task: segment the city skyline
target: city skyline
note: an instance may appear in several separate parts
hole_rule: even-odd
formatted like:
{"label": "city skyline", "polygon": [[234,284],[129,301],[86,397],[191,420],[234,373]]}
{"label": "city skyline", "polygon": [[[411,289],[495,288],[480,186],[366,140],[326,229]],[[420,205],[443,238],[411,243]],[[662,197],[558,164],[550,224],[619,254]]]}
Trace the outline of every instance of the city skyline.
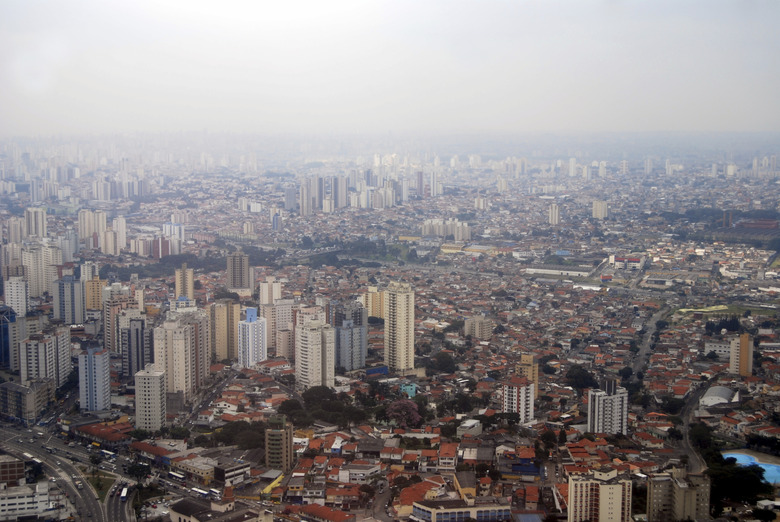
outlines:
{"label": "city skyline", "polygon": [[776,3],[700,2],[673,3],[565,2],[555,3],[448,2],[408,3],[298,2],[270,7],[232,1],[218,10],[206,2],[112,5],[89,1],[61,4],[47,1],[5,5],[0,23],[0,77],[6,87],[0,95],[0,136],[149,131],[214,131],[311,134],[411,132],[452,135],[466,133],[627,132],[777,132],[780,110],[772,89],[780,77],[780,68],[772,53],[780,46],[780,36],[771,28],[780,8]]}

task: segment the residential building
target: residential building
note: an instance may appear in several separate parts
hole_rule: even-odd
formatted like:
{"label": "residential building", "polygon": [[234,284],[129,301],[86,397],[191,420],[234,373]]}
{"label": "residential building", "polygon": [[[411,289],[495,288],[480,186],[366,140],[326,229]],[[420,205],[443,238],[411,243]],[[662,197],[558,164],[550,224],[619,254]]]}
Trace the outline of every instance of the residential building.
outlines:
{"label": "residential building", "polygon": [[602,389],[589,389],[588,399],[587,431],[592,433],[627,434],[628,414],[628,393],[626,389],[617,385],[617,380],[609,379],[602,385]]}
{"label": "residential building", "polygon": [[35,424],[54,400],[55,396],[55,383],[53,379],[41,379],[21,384],[9,381],[0,383],[0,414],[20,421],[28,425]]}
{"label": "residential building", "polygon": [[335,365],[347,371],[358,369],[365,367],[367,351],[367,310],[362,304],[356,301],[345,304],[339,303],[331,308],[333,317],[331,322],[335,327]]}
{"label": "residential building", "polygon": [[588,473],[580,475],[570,475],[568,486],[568,522],[631,522],[632,481],[628,475],[619,475],[616,469],[607,468],[603,470],[594,470]]}
{"label": "residential building", "polygon": [[268,276],[265,282],[261,282],[259,285],[259,305],[273,305],[277,299],[281,299],[282,295],[282,283],[272,276]]}
{"label": "residential building", "polygon": [[20,366],[20,379],[22,383],[34,380],[49,378],[54,380],[56,389],[62,386],[66,381],[72,369],[70,333],[70,329],[65,326],[49,328],[40,334],[33,334],[21,343],[19,348]]}
{"label": "residential building", "polygon": [[11,369],[12,352],[17,352],[18,350],[15,340],[14,329],[13,325],[17,322],[17,314],[12,307],[4,305],[0,305],[0,367],[6,369]]}
{"label": "residential building", "polygon": [[710,497],[711,483],[708,475],[704,474],[687,475],[683,469],[674,468],[666,472],[652,474],[648,480],[647,495],[647,522],[664,522],[672,520],[709,520],[710,510]]}
{"label": "residential building", "polygon": [[29,284],[25,277],[19,276],[14,276],[7,279],[3,282],[4,290],[4,296],[5,304],[13,309],[17,316],[25,316],[28,312],[30,308],[29,301]]}
{"label": "residential building", "polygon": [[82,281],[71,275],[67,275],[56,281],[53,286],[52,293],[54,298],[53,309],[53,316],[55,320],[59,320],[68,325],[81,324],[85,321],[85,298]]}
{"label": "residential building", "polygon": [[293,427],[292,423],[288,422],[285,415],[277,415],[271,417],[267,422],[265,433],[265,444],[266,456],[265,465],[269,468],[279,470],[286,474],[292,469],[295,461],[295,452],[293,444]]}
{"label": "residential building", "polygon": [[244,290],[252,290],[254,283],[254,278],[249,263],[249,256],[240,252],[236,252],[229,255],[227,259],[226,285],[229,291]]}
{"label": "residential building", "polygon": [[607,218],[609,215],[608,202],[604,201],[597,200],[592,202],[592,216],[594,219],[598,219],[602,220]]}
{"label": "residential building", "polygon": [[537,397],[539,393],[539,365],[533,354],[521,354],[520,363],[517,368],[518,373],[534,384],[535,397]]}
{"label": "residential building", "polygon": [[230,299],[220,299],[211,305],[210,309],[211,339],[211,347],[214,358],[218,361],[228,360],[232,361],[237,358],[236,350],[238,331],[238,325],[241,309],[240,304]]}
{"label": "residential building", "polygon": [[164,372],[156,369],[154,365],[147,364],[145,368],[135,373],[135,404],[136,408],[135,421],[136,428],[154,432],[158,431],[165,425],[166,415],[166,392]]}
{"label": "residential building", "polygon": [[414,321],[415,311],[414,292],[408,283],[391,282],[384,292],[384,310],[385,314],[384,339],[384,359],[391,371],[403,373],[414,369]]}
{"label": "residential building", "polygon": [[553,203],[549,206],[548,213],[548,224],[555,226],[560,224],[560,209],[557,203]]}
{"label": "residential building", "polygon": [[263,318],[257,318],[257,308],[246,308],[246,319],[238,322],[238,345],[237,350],[238,354],[238,364],[243,368],[250,368],[254,366],[258,363],[267,359],[267,337],[266,320]]}
{"label": "residential building", "polygon": [[178,299],[181,295],[191,300],[195,300],[194,285],[194,269],[188,268],[185,262],[180,268],[175,270],[175,294],[174,298]]}
{"label": "residential building", "polygon": [[471,317],[464,320],[464,335],[483,340],[487,340],[492,337],[494,328],[494,322],[482,316],[475,317]]}
{"label": "residential building", "polygon": [[95,348],[91,348],[79,355],[79,387],[80,407],[82,411],[105,411],[111,408],[110,382],[110,353],[106,350],[99,350]]}
{"label": "residential building", "polygon": [[316,386],[322,386],[333,387],[335,382],[335,333],[333,327],[318,320],[312,320],[305,324],[299,324],[295,331],[295,366],[296,388],[303,390]]}
{"label": "residential building", "polygon": [[169,316],[162,325],[155,328],[153,335],[154,355],[153,359],[155,367],[164,372],[166,393],[180,393],[185,401],[191,397],[195,390],[195,351],[194,328],[178,318]]}
{"label": "residential building", "polygon": [[122,375],[125,377],[131,377],[143,369],[151,362],[153,342],[152,335],[152,329],[146,328],[146,319],[142,317],[138,317],[129,319],[127,327],[120,328],[121,342],[122,366]]}
{"label": "residential building", "polygon": [[47,235],[47,226],[46,209],[43,207],[31,207],[24,210],[24,234],[25,238],[37,237],[38,238],[45,238]]}
{"label": "residential building", "polygon": [[519,414],[519,423],[523,424],[534,420],[534,411],[535,389],[534,384],[524,377],[512,377],[502,384],[502,411],[505,413],[515,413]]}
{"label": "residential building", "polygon": [[753,367],[753,339],[749,334],[744,333],[731,341],[730,346],[729,373],[735,374],[744,377],[748,377],[752,375]]}

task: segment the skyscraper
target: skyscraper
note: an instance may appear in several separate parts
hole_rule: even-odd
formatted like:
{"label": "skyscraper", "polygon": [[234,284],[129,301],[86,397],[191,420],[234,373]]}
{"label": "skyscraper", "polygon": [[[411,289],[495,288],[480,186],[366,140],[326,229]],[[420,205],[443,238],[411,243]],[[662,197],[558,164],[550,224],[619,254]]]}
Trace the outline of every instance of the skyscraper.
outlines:
{"label": "skyscraper", "polygon": [[730,341],[730,349],[729,372],[743,377],[748,377],[752,375],[753,367],[753,341],[751,335],[744,333]]}
{"label": "skyscraper", "polygon": [[227,259],[227,264],[226,285],[229,290],[251,290],[253,283],[253,279],[249,264],[249,256],[240,252],[236,252],[229,255]]}
{"label": "skyscraper", "polygon": [[316,386],[325,386],[332,387],[335,383],[335,333],[333,327],[318,320],[312,320],[304,324],[299,324],[295,331],[295,366],[296,388],[303,390]]}
{"label": "skyscraper", "polygon": [[111,406],[110,383],[110,355],[108,351],[92,348],[79,355],[79,387],[80,407],[82,411],[104,411],[109,410]]}
{"label": "skyscraper", "polygon": [[85,295],[83,290],[82,281],[71,275],[67,275],[56,281],[53,286],[52,291],[54,299],[53,310],[53,316],[55,320],[59,320],[68,325],[80,324],[85,321],[85,305],[84,301]]}
{"label": "skyscraper", "polygon": [[193,328],[176,318],[172,319],[168,317],[161,326],[154,328],[153,338],[154,348],[154,361],[155,367],[163,371],[165,375],[165,386],[167,393],[180,393],[185,401],[189,400],[195,390],[194,386],[195,380],[194,374],[195,368],[194,361],[195,355],[193,333]]}
{"label": "skyscraper", "polygon": [[683,469],[673,468],[666,472],[652,474],[647,484],[647,522],[666,522],[672,520],[710,520],[710,498],[711,482],[707,473],[687,475]]}
{"label": "skyscraper", "polygon": [[595,219],[606,219],[609,215],[608,205],[606,201],[595,200],[592,204],[592,217]]}
{"label": "skyscraper", "polygon": [[602,385],[603,389],[589,389],[588,399],[587,431],[592,433],[621,434],[625,435],[627,431],[628,411],[628,393],[626,389],[617,385],[617,380],[609,379]]}
{"label": "skyscraper", "polygon": [[257,318],[257,308],[248,308],[246,311],[246,320],[238,322],[238,344],[237,351],[239,367],[250,368],[254,366],[258,363],[267,359],[267,337],[266,320],[263,318]]}
{"label": "skyscraper", "polygon": [[384,311],[385,315],[384,340],[384,359],[390,370],[401,373],[414,369],[414,292],[408,283],[391,282],[384,292]]}
{"label": "skyscraper", "polygon": [[29,284],[29,294],[31,298],[40,297],[46,292],[50,292],[52,283],[57,279],[56,265],[57,266],[62,264],[62,253],[59,247],[43,242],[26,243],[22,249],[22,260],[21,264],[26,266],[27,273]]}
{"label": "skyscraper", "polygon": [[135,423],[136,428],[154,432],[159,430],[165,425],[166,413],[166,393],[164,372],[156,369],[153,365],[147,365],[144,369],[135,373],[135,388],[136,392],[135,399],[136,406]]}
{"label": "skyscraper", "polygon": [[70,350],[70,329],[64,325],[60,327],[48,329],[43,333],[31,335],[21,343],[19,348],[21,381],[24,383],[32,380],[48,378],[54,380],[56,389],[65,383],[72,369]]}
{"label": "skyscraper", "polygon": [[277,299],[281,299],[282,295],[282,283],[272,276],[268,276],[265,282],[260,282],[259,297],[259,304],[264,305],[272,305]]}
{"label": "skyscraper", "polygon": [[175,270],[175,299],[183,296],[191,300],[195,300],[194,289],[194,269],[188,268],[185,262],[180,268]]}

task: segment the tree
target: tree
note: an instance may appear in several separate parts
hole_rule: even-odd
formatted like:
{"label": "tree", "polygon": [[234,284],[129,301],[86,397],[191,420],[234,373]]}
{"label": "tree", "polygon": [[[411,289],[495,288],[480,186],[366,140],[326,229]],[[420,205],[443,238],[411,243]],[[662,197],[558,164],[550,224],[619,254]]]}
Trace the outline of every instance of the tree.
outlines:
{"label": "tree", "polygon": [[150,474],[150,467],[145,464],[133,464],[127,467],[127,474],[136,479],[137,482],[139,482],[149,474]]}
{"label": "tree", "polygon": [[566,374],[566,379],[571,386],[581,391],[586,388],[595,388],[599,386],[595,378],[584,368],[578,365],[573,365]]}
{"label": "tree", "polygon": [[387,414],[388,418],[395,421],[400,428],[415,428],[419,426],[423,419],[419,414],[417,405],[414,401],[407,399],[402,399],[400,400],[396,400],[387,407]]}
{"label": "tree", "polygon": [[556,437],[554,431],[550,430],[547,430],[541,434],[541,439],[544,444],[545,448],[550,449],[555,446],[556,442]]}
{"label": "tree", "polygon": [[633,374],[633,370],[630,366],[626,366],[623,368],[618,372],[620,376],[623,380],[628,380],[631,376]]}
{"label": "tree", "polygon": [[558,438],[558,444],[562,446],[566,444],[567,440],[567,436],[565,428],[561,428],[559,431]]}

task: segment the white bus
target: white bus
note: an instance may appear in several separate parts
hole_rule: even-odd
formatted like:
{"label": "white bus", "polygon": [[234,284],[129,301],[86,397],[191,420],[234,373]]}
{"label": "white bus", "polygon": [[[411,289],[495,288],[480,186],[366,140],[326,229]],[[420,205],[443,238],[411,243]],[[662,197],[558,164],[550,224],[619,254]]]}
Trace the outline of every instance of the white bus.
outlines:
{"label": "white bus", "polygon": [[210,492],[194,487],[190,490],[195,494],[202,497],[206,497],[210,494],[208,493]]}
{"label": "white bus", "polygon": [[127,500],[128,488],[126,487],[124,488],[123,488],[120,496],[120,500],[123,502],[125,502]]}

